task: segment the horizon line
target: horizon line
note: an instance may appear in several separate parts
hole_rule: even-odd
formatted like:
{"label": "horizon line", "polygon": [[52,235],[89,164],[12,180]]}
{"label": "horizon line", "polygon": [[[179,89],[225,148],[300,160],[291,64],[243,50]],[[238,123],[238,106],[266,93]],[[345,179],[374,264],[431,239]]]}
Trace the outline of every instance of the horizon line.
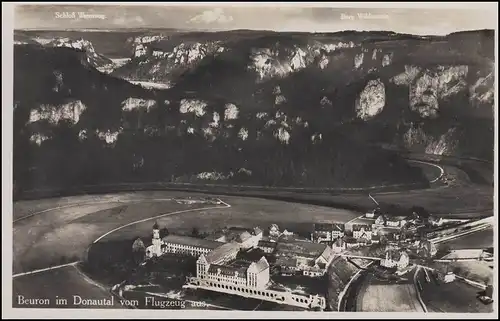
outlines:
{"label": "horizon line", "polygon": [[304,31],[294,30],[280,31],[268,29],[250,29],[246,28],[224,29],[200,29],[190,28],[158,27],[134,27],[130,28],[126,27],[118,27],[114,28],[63,28],[59,29],[49,28],[14,28],[13,31],[46,31],[65,32],[91,31],[95,32],[118,31],[122,32],[138,30],[176,30],[180,32],[204,32],[208,33],[225,32],[248,31],[278,33],[295,33],[318,34],[331,34],[347,32],[370,33],[392,33],[402,35],[409,35],[427,37],[445,37],[453,34],[484,31],[495,32],[495,29],[488,28],[472,29],[466,29],[452,32],[445,34],[419,34],[400,32],[389,30],[364,30],[348,29],[333,31]]}

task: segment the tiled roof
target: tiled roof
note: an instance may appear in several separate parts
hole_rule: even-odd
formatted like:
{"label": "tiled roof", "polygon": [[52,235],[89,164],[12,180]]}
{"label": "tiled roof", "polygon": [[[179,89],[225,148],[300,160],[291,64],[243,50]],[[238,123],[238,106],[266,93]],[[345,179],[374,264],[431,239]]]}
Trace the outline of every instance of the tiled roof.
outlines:
{"label": "tiled roof", "polygon": [[385,220],[383,221],[398,222],[408,219],[407,218],[407,216],[395,216],[385,215],[386,214],[380,216]]}
{"label": "tiled roof", "polygon": [[290,257],[277,257],[276,262],[275,264],[281,266],[291,266],[295,267],[297,266],[297,262],[296,258]]}
{"label": "tiled roof", "polygon": [[221,275],[228,276],[235,276],[237,271],[239,277],[246,277],[246,273],[247,269],[246,267],[234,267],[225,265],[211,264],[208,269],[208,273],[217,275],[219,271]]}
{"label": "tiled roof", "polygon": [[314,226],[314,230],[317,231],[331,231],[332,229],[332,224],[328,223],[315,223]]}
{"label": "tiled roof", "polygon": [[218,231],[214,233],[213,233],[205,238],[205,239],[210,240],[216,240],[220,238],[225,237],[225,233],[222,231]]}
{"label": "tiled roof", "polygon": [[186,236],[174,235],[173,236],[172,234],[167,236],[162,239],[164,243],[170,243],[184,245],[197,247],[204,248],[212,250],[217,248],[217,247],[221,246],[221,243],[215,241],[198,238]]}
{"label": "tiled roof", "polygon": [[344,224],[340,223],[334,223],[333,225],[333,229],[331,230],[334,230],[335,232],[335,230],[343,232],[345,229],[345,228]]}
{"label": "tiled roof", "polygon": [[327,246],[321,255],[321,258],[322,256],[324,260],[329,261],[330,259],[334,254],[332,250],[329,246]]}
{"label": "tiled roof", "polygon": [[266,247],[275,248],[277,246],[277,242],[273,242],[264,240],[260,240],[258,243],[258,246],[261,247]]}
{"label": "tiled roof", "polygon": [[278,254],[287,255],[294,255],[298,256],[316,258],[320,256],[324,251],[327,245],[323,244],[316,243],[305,241],[294,240],[288,241],[279,242],[277,246],[277,250]]}
{"label": "tiled roof", "polygon": [[335,231],[344,231],[344,224],[342,223],[315,223],[314,226],[314,231],[320,232]]}
{"label": "tiled roof", "polygon": [[243,232],[236,238],[237,242],[244,242],[252,237],[252,236],[249,232],[245,231]]}
{"label": "tiled roof", "polygon": [[265,258],[266,257],[262,257],[259,261],[255,262],[252,263],[249,268],[253,273],[254,271],[258,273],[265,270],[265,269],[269,268],[269,264]]}
{"label": "tiled roof", "polygon": [[371,226],[367,225],[355,224],[357,225],[353,225],[352,229],[354,230],[352,231],[360,231],[363,227],[365,231],[371,231]]}
{"label": "tiled roof", "polygon": [[238,252],[240,248],[239,244],[233,242],[222,244],[218,242],[215,242],[219,245],[218,247],[207,254],[206,258],[209,263],[213,263],[211,262],[217,263],[227,255]]}
{"label": "tiled roof", "polygon": [[258,228],[260,227],[255,227],[253,230],[254,235],[257,235],[263,232],[262,229]]}

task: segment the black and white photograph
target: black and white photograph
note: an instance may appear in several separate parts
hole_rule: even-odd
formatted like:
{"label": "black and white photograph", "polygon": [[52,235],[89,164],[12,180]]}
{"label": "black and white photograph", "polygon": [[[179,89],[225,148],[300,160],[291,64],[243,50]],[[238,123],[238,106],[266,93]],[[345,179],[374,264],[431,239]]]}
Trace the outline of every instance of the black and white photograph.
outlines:
{"label": "black and white photograph", "polygon": [[497,3],[317,3],[297,2],[143,3],[139,2],[35,3],[3,3],[3,26],[2,49],[3,181],[2,268],[3,309],[11,316],[29,315],[33,318],[94,315],[101,318],[142,316],[208,318],[280,316],[284,318],[378,318],[378,312],[388,317],[497,318],[497,240],[498,234],[496,93]]}

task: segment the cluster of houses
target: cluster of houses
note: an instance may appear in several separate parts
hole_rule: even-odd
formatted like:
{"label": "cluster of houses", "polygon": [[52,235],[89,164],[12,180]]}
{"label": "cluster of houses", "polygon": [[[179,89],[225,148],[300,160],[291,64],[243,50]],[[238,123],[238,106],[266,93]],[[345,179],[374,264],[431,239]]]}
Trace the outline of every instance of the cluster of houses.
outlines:
{"label": "cluster of houses", "polygon": [[356,224],[348,226],[342,223],[320,223],[318,224],[314,224],[313,231],[311,234],[311,241],[318,243],[325,243],[330,244],[335,248],[346,248],[368,243],[378,242],[380,238],[377,233],[374,233],[372,226],[365,224]]}
{"label": "cluster of houses", "polygon": [[[414,217],[389,216],[382,213],[377,209],[346,223],[314,223],[309,239],[297,237],[294,233],[287,230],[281,231],[276,224],[272,224],[265,233],[261,228],[255,227],[251,229],[235,228],[224,229],[204,239],[190,236],[170,235],[160,238],[158,223],[153,228],[153,236],[152,243],[146,250],[146,257],[160,256],[165,253],[178,253],[198,257],[201,264],[218,266],[214,268],[198,269],[208,277],[215,277],[218,271],[232,271],[232,266],[229,262],[235,260],[240,251],[249,252],[259,249],[261,256],[275,259],[274,266],[279,268],[283,274],[291,273],[295,274],[299,273],[308,276],[319,276],[324,275],[334,256],[347,249],[379,242],[383,238],[389,241],[398,241],[403,237],[401,231],[407,229],[408,225],[415,221]],[[392,251],[386,253],[386,257],[382,259],[381,265],[388,267],[401,267],[407,264],[407,255]],[[418,251],[424,252],[429,256],[435,254],[436,249],[423,241],[418,247]],[[238,277],[242,277],[242,265],[238,264]],[[266,259],[266,265],[259,259],[259,266],[269,265]],[[220,255],[221,259],[213,259],[215,254]],[[226,266],[221,268],[221,262]],[[267,280],[266,276],[261,280]],[[243,279],[237,281],[243,283]],[[210,276],[212,272],[216,273]]]}
{"label": "cluster of houses", "polygon": [[[346,223],[315,223],[311,235],[311,241],[318,243],[324,243],[331,244],[333,248],[354,247],[365,244],[378,243],[383,239],[389,241],[395,241],[408,240],[411,235],[417,235],[418,228],[431,226],[435,228],[441,226],[447,222],[441,218],[435,218],[430,216],[426,225],[421,224],[418,217],[413,215],[407,216],[393,216],[382,213],[378,207],[376,209]],[[342,241],[337,240],[342,238]]]}
{"label": "cluster of houses", "polygon": [[[215,272],[233,273],[231,277],[236,277],[233,272],[237,272],[239,284],[243,282],[242,266],[246,266],[240,262],[235,264],[237,256],[240,251],[246,252],[260,249],[263,253],[261,260],[255,263],[259,266],[264,265],[265,256],[276,258],[275,266],[279,267],[281,271],[292,273],[299,273],[312,277],[324,275],[328,266],[333,259],[335,252],[330,245],[322,243],[314,243],[308,240],[298,238],[293,233],[286,230],[281,232],[276,224],[272,224],[265,236],[263,230],[258,227],[251,229],[228,229],[212,235],[205,239],[195,237],[169,234],[161,239],[159,227],[156,222],[153,228],[152,244],[146,248],[146,257],[150,258],[160,256],[166,253],[179,254],[198,257],[198,271],[208,278],[220,279]],[[267,280],[268,277],[263,276],[259,280]],[[249,269],[252,263],[247,263]]]}
{"label": "cluster of houses", "polygon": [[309,240],[298,237],[292,232],[285,229],[281,232],[279,228],[276,224],[272,224],[269,228],[268,236],[258,242],[257,247],[266,254],[272,256],[276,259],[275,266],[279,268],[282,274],[295,274],[299,273],[308,276],[315,277],[324,275],[327,268],[333,259],[335,252],[330,245],[323,243],[314,243]]}

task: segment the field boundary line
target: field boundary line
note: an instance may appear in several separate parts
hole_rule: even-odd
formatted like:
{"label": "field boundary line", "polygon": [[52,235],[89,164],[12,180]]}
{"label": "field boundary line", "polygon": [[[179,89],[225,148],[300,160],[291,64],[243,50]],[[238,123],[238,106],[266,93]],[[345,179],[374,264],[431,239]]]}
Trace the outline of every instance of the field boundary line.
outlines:
{"label": "field boundary line", "polygon": [[95,201],[91,201],[65,205],[47,209],[33,213],[27,215],[14,220],[13,219],[13,223],[41,214],[48,212],[66,208],[79,206],[86,205],[102,204],[119,203],[128,203],[148,201],[169,201],[173,199],[169,199],[163,198],[165,199],[151,199],[143,200],[145,199],[137,200],[117,200]]}
{"label": "field boundary line", "polygon": [[141,223],[160,218],[183,213],[199,211],[205,210],[216,209],[223,209],[232,207],[228,203],[221,201],[223,200],[218,200],[226,206],[218,206],[199,208],[184,210],[166,213],[160,214],[159,215],[144,219],[128,223],[124,225],[114,229],[102,235],[94,241],[93,240],[92,244],[95,244],[105,237],[113,233],[126,227]]}
{"label": "field boundary line", "polygon": [[12,276],[13,278],[26,275],[34,274],[51,270],[53,270],[69,266],[73,266],[81,262],[82,261],[77,261],[73,262],[60,265],[54,266],[47,268],[39,269],[27,272],[19,273]]}

